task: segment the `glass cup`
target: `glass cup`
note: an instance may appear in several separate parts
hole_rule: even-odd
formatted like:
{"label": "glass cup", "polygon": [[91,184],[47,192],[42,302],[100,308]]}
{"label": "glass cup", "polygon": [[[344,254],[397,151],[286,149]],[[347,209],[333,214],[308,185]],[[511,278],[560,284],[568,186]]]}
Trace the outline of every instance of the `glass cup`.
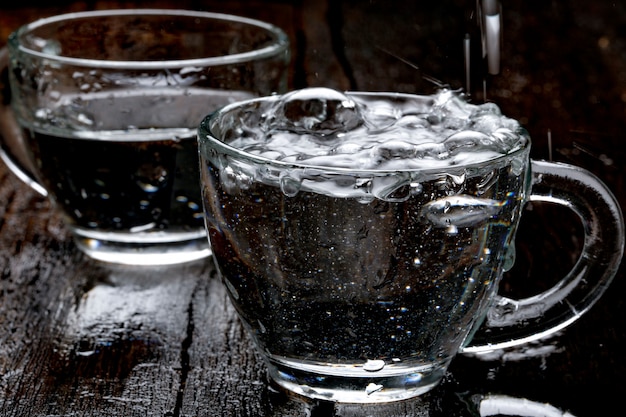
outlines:
{"label": "glass cup", "polygon": [[284,32],[270,24],[237,16],[191,11],[147,10],[110,10],[67,14],[36,21],[20,28],[8,38],[8,48],[0,51],[0,61],[4,82],[8,73],[10,89],[4,87],[0,121],[3,159],[16,174],[42,194],[48,196],[62,212],[79,248],[95,259],[125,264],[171,264],[203,258],[210,254],[201,207],[197,150],[197,127],[205,115],[223,105],[246,98],[286,91],[290,44]]}
{"label": "glass cup", "polygon": [[[363,92],[343,94],[325,89],[310,89],[228,105],[205,119],[199,129],[202,186],[207,228],[215,261],[235,308],[266,360],[271,378],[280,386],[308,397],[349,403],[382,402],[408,398],[427,392],[440,381],[453,358],[459,352],[476,353],[505,348],[543,338],[575,321],[598,299],[614,276],[623,254],[624,225],[620,208],[611,192],[596,177],[581,168],[529,159],[530,137],[518,123],[501,115],[494,104],[471,105],[447,90],[431,96]],[[546,201],[569,207],[579,216],[585,228],[585,245],[573,271],[548,290],[530,298],[516,300],[497,295],[502,274],[514,264],[514,239],[524,204]]]}

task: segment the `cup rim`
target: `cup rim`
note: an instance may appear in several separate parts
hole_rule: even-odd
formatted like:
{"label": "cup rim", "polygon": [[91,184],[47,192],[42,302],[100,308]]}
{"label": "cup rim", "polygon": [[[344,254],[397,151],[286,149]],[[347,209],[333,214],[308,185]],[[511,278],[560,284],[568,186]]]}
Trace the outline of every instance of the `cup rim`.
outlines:
{"label": "cup rim", "polygon": [[[225,105],[205,117],[198,128],[198,140],[200,147],[200,154],[204,153],[201,145],[210,143],[210,146],[227,155],[245,159],[260,165],[271,166],[284,170],[299,170],[322,171],[329,174],[333,173],[347,175],[387,175],[400,172],[407,173],[414,173],[428,175],[437,174],[444,171],[449,172],[456,170],[463,170],[497,165],[513,157],[529,151],[531,144],[531,139],[526,129],[520,126],[518,133],[526,138],[525,143],[512,151],[486,160],[442,167],[413,167],[396,169],[384,168],[385,169],[355,167],[355,168],[280,161],[264,157],[232,146],[218,138],[212,132],[211,126],[223,114],[233,109],[265,101],[276,101],[280,99],[280,95],[253,98]],[[419,98],[427,101],[431,96],[407,93],[387,92],[346,91],[347,96],[353,96],[377,98]]]}
{"label": "cup rim", "polygon": [[[289,39],[286,33],[280,28],[270,23],[251,18],[229,14],[177,9],[116,9],[76,12],[61,14],[36,20],[30,23],[25,24],[9,35],[9,45],[14,49],[28,55],[69,65],[98,68],[117,69],[171,69],[192,66],[212,66],[225,65],[245,62],[277,56],[288,51],[289,47]],[[244,24],[264,30],[271,34],[274,39],[272,44],[256,50],[220,56],[188,59],[153,61],[113,60],[106,60],[79,58],[48,54],[25,46],[19,42],[20,38],[35,29],[62,21],[113,16],[134,16],[132,15],[163,16],[181,16],[234,22]]]}

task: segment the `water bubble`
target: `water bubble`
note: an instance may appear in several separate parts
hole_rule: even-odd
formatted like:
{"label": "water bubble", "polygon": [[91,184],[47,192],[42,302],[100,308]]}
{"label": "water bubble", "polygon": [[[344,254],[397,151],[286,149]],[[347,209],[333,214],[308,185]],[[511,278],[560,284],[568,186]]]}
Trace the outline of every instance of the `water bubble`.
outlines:
{"label": "water bubble", "polygon": [[[245,127],[229,130],[228,141],[231,146],[283,163],[311,167],[327,167],[385,171],[434,170],[450,171],[451,167],[474,164],[493,159],[524,146],[528,139],[521,131],[518,123],[501,115],[497,106],[491,104],[484,106],[471,104],[457,93],[445,90],[430,96],[411,96],[353,95],[324,88],[312,88],[292,92],[273,100],[240,109],[241,113],[233,113],[230,120],[243,120]],[[281,185],[286,195],[294,195],[303,190],[353,198],[366,203],[378,198],[397,203],[422,192],[422,186],[403,178],[393,179],[381,176],[372,180],[339,182],[321,179],[301,181],[298,175],[292,175],[293,167],[273,167],[254,170],[230,160],[217,165],[225,167],[220,174],[223,186],[232,192],[250,188],[246,184],[254,180]],[[446,195],[469,193],[463,173],[457,175],[443,176],[437,186]],[[479,193],[475,189],[470,192],[479,195],[484,194],[493,183],[486,180]],[[515,167],[521,174],[526,167],[524,158],[517,158],[521,161]]]}
{"label": "water bubble", "polygon": [[280,186],[281,190],[285,195],[289,197],[293,197],[297,195],[300,190],[302,185],[301,182],[298,178],[295,178],[288,174],[280,176]]}
{"label": "water bubble", "polygon": [[380,391],[385,387],[382,385],[373,383],[369,383],[366,388],[365,390],[367,395],[370,395],[376,392]]}
{"label": "water bubble", "polygon": [[154,228],[157,224],[153,222],[147,224],[131,227],[129,230],[130,233],[138,233],[147,231]]}
{"label": "water bubble", "polygon": [[495,200],[479,198],[467,195],[454,195],[435,200],[428,203],[422,208],[421,214],[433,224],[438,227],[443,227],[455,232],[458,227],[469,227],[483,222],[497,215],[506,202]]}
{"label": "water bubble", "polygon": [[411,182],[410,184],[411,194],[413,195],[417,195],[422,193],[424,188],[422,184],[418,182]]}
{"label": "water bubble", "polygon": [[489,114],[485,114],[478,117],[474,117],[472,121],[472,129],[482,132],[491,132],[497,129],[502,127],[502,117],[498,114],[491,113]]}
{"label": "water bubble", "polygon": [[335,147],[331,152],[335,154],[354,154],[361,150],[362,149],[362,145],[357,143],[351,142],[347,142],[349,143],[342,143]]}
{"label": "water bubble", "polygon": [[357,178],[354,183],[354,188],[357,189],[362,190],[366,193],[370,193],[371,192],[372,182],[372,178]]}
{"label": "water bubble", "polygon": [[515,132],[505,128],[501,128],[494,131],[491,135],[493,139],[492,144],[493,146],[497,146],[499,151],[503,153],[515,147],[519,140],[519,135]]}
{"label": "water bubble", "polygon": [[34,114],[37,119],[39,119],[43,121],[47,121],[51,116],[51,110],[47,108],[39,108],[35,110]]}
{"label": "water bubble", "polygon": [[81,105],[70,105],[65,108],[63,118],[65,123],[70,126],[76,129],[90,129],[96,124],[95,116],[87,112],[85,112]]}
{"label": "water bubble", "polygon": [[489,136],[483,133],[474,131],[461,131],[450,136],[445,139],[444,143],[446,151],[450,154],[458,153],[464,151],[473,151],[473,150],[485,147],[489,147],[492,141]]}
{"label": "water bubble", "polygon": [[49,55],[53,55],[56,56],[61,54],[62,50],[61,46],[59,42],[55,40],[49,40],[48,38],[42,48],[42,52]]}
{"label": "water bubble", "polygon": [[456,130],[465,129],[469,123],[472,112],[472,108],[463,97],[450,90],[445,90],[436,96],[434,105],[431,112],[430,117],[437,117],[442,125],[446,128]]}
{"label": "water bubble", "polygon": [[234,193],[248,190],[253,182],[253,177],[235,167],[231,166],[225,166],[222,171],[220,177],[221,183],[225,190],[230,193]]}
{"label": "water bubble", "polygon": [[391,103],[380,100],[378,101],[371,102],[361,106],[362,110],[361,114],[369,132],[379,132],[388,129],[396,124],[403,116],[401,110]]}
{"label": "water bubble", "polygon": [[277,128],[299,133],[315,133],[322,136],[330,136],[349,131],[355,128],[363,123],[357,104],[347,96],[335,90],[324,88],[310,88],[296,91],[286,94],[275,110],[276,116]]}
{"label": "water bubble", "polygon": [[476,192],[479,196],[484,194],[490,190],[496,183],[498,178],[497,172],[493,171],[490,171],[482,177],[480,181],[476,187]]}
{"label": "water bubble", "polygon": [[155,219],[159,219],[162,215],[162,210],[159,208],[154,208],[151,212],[152,217]]}
{"label": "water bubble", "polygon": [[190,66],[192,67],[187,67],[181,68],[178,73],[182,76],[187,76],[192,75],[197,73],[201,73],[204,69],[203,67],[196,67]]}
{"label": "water bubble", "polygon": [[509,247],[507,249],[504,256],[503,270],[506,271],[510,270],[514,265],[516,258],[516,248],[514,243],[511,243]]}
{"label": "water bubble", "polygon": [[137,183],[142,190],[148,193],[153,193],[159,190],[159,187],[153,184],[140,181],[137,182]]}
{"label": "water bubble", "polygon": [[94,355],[96,352],[96,350],[92,349],[90,350],[79,350],[75,351],[76,356],[87,357]]}
{"label": "water bubble", "polygon": [[407,200],[410,198],[411,192],[410,181],[403,175],[390,175],[388,176],[381,176],[373,178],[371,182],[371,194],[381,200],[389,202],[402,202]]}
{"label": "water bubble", "polygon": [[224,281],[225,285],[232,297],[236,300],[240,299],[239,298],[239,295],[237,290],[235,286],[227,279],[224,279]]}
{"label": "water bubble", "polygon": [[402,141],[396,140],[390,140],[375,146],[372,150],[373,155],[384,160],[396,159],[401,158],[410,158],[415,152],[415,148],[413,144]]}
{"label": "water bubble", "polygon": [[385,361],[383,360],[367,360],[367,362],[363,365],[363,369],[366,371],[371,372],[376,372],[382,370],[385,366]]}

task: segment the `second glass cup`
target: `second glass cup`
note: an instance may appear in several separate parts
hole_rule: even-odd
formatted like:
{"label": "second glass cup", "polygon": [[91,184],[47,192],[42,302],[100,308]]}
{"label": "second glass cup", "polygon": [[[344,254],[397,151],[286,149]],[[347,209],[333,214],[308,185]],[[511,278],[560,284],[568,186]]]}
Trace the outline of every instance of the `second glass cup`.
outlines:
{"label": "second glass cup", "polygon": [[12,106],[3,105],[0,120],[3,159],[19,177],[50,198],[60,209],[80,248],[94,259],[127,264],[168,264],[188,261],[208,256],[210,252],[204,228],[198,180],[196,129],[203,116],[226,104],[246,98],[285,92],[289,59],[289,42],[284,32],[273,25],[242,17],[202,12],[145,9],[141,10],[113,10],[66,14],[37,21],[22,27],[10,36],[7,49],[0,51],[0,66],[8,68]]}

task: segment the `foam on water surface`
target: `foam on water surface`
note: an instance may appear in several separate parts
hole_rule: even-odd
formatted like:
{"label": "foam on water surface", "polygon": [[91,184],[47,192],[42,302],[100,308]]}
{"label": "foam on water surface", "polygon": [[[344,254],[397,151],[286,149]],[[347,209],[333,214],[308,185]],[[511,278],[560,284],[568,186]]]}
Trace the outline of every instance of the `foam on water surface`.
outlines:
{"label": "foam on water surface", "polygon": [[461,95],[447,89],[428,96],[380,93],[342,93],[328,88],[311,88],[292,92],[276,98],[258,103],[259,108],[238,114],[235,122],[244,124],[222,138],[233,147],[269,159],[306,166],[345,168],[360,170],[434,169],[483,162],[509,154],[525,146],[529,139],[525,131],[516,120],[503,116],[494,103],[472,104]]}

